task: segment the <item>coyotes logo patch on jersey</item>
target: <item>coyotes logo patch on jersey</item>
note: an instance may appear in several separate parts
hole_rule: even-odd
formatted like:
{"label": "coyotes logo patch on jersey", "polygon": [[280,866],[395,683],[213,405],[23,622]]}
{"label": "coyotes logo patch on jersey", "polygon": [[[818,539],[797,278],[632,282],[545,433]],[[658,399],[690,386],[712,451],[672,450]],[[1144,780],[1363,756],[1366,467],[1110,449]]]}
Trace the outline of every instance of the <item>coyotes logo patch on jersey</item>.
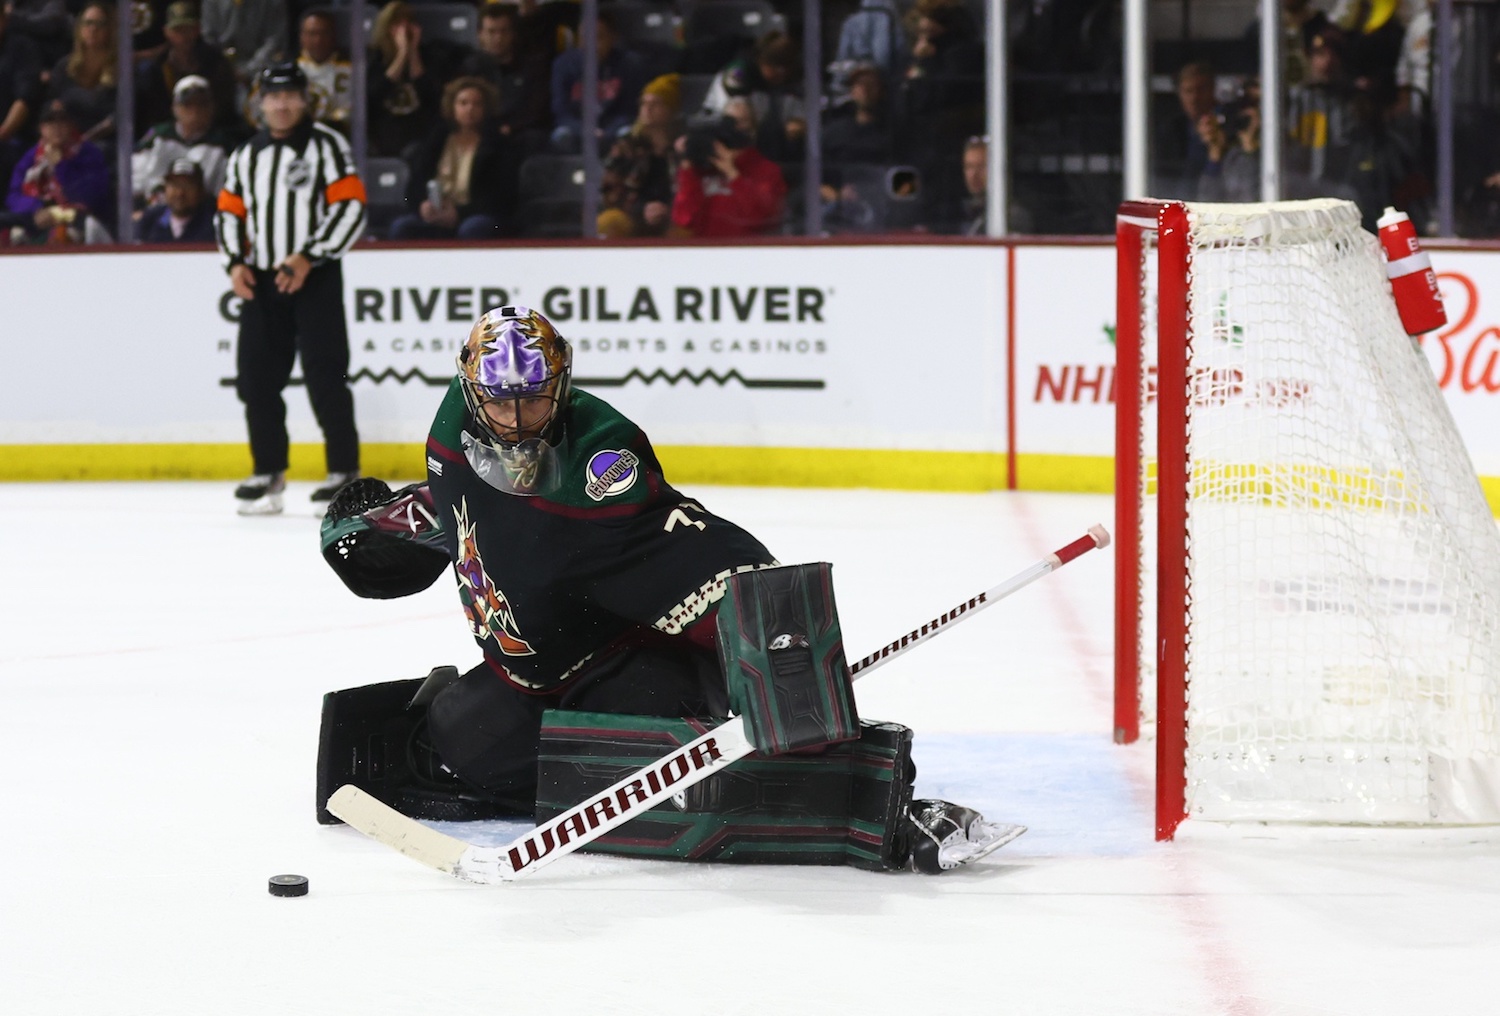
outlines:
{"label": "coyotes logo patch on jersey", "polygon": [[493,637],[500,651],[509,656],[534,655],[534,650],[522,637],[512,611],[502,591],[497,588],[488,576],[478,550],[475,525],[469,522],[466,497],[454,511],[457,524],[459,554],[456,568],[460,581],[460,594],[472,633],[480,640]]}

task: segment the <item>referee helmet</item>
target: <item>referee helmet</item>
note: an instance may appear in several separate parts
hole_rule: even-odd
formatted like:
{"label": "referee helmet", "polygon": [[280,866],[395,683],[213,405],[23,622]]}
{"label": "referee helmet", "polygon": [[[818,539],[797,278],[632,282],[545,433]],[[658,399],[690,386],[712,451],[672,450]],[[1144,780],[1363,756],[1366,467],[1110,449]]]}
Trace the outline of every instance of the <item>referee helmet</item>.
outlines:
{"label": "referee helmet", "polygon": [[258,90],[261,95],[282,91],[296,91],[305,94],[308,89],[308,79],[301,67],[295,61],[284,61],[271,64],[262,70],[258,78]]}

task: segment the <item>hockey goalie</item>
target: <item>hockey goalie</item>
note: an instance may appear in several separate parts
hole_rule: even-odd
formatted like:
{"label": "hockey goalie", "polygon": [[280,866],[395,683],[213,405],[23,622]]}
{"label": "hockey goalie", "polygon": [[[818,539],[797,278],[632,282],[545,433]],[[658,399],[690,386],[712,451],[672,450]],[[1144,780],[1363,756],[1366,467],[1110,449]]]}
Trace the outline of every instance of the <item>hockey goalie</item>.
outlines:
{"label": "hockey goalie", "polygon": [[594,841],[589,849],[648,857],[729,862],[836,865],[939,873],[983,856],[1025,831],[944,801],[913,799],[912,731],[901,724],[861,721],[852,695],[828,564],[780,566],[758,539],[671,488],[644,433],[602,400],[571,387],[571,346],[542,314],[518,305],[486,312],[473,326],[427,441],[428,482],[395,491],[378,479],[358,479],[338,492],[321,526],[323,556],[349,589],[362,597],[393,598],[425,589],[450,567],[482,662],[466,672],[439,666],[427,677],[330,692],[324,699],[317,777],[319,822],[338,822],[325,806],[334,789],[350,784],[410,817],[459,821],[530,814],[542,823],[737,714],[757,752]]}

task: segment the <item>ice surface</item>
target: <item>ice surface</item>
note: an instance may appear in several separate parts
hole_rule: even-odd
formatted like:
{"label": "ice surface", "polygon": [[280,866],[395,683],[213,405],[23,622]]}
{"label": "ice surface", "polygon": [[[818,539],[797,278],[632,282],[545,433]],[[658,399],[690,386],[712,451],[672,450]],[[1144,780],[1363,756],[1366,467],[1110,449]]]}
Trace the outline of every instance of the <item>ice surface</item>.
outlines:
{"label": "ice surface", "polygon": [[[1109,744],[1110,552],[1090,554],[859,683],[860,712],[915,727],[919,794],[953,798],[1032,831],[972,868],[935,878],[829,869],[698,866],[574,855],[515,886],[473,887],[432,872],[346,830],[313,823],[312,778],[320,696],[331,688],[424,675],[432,665],[476,660],[450,580],[405,601],[358,601],[321,563],[307,485],[292,484],[288,517],[239,519],[227,484],[0,485],[0,805],[0,1014],[51,1014],[747,1014],[948,1012],[1277,1016],[1497,1013],[1500,999],[1500,838],[1488,831],[1206,830],[1188,823],[1178,844],[1154,844],[1149,809],[1150,748]],[[832,560],[850,656],[865,654],[1111,517],[1106,497],[1026,494],[944,495],[705,488],[691,493],[758,534],[783,561]],[[289,871],[311,878],[307,898],[271,898],[266,878]],[[516,827],[498,824],[462,834],[501,841]]]}

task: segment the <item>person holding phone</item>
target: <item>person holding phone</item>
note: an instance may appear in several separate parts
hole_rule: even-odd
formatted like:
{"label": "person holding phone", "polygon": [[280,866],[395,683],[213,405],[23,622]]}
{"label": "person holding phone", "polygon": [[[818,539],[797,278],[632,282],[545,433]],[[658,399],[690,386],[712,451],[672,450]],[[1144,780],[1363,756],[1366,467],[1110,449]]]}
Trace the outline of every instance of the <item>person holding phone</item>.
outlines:
{"label": "person holding phone", "polygon": [[442,100],[443,123],[429,136],[413,158],[406,203],[417,211],[397,218],[390,227],[392,239],[487,239],[501,237],[512,219],[517,171],[511,142],[500,132],[495,116],[500,102],[494,86],[477,76],[455,78],[445,89]]}

